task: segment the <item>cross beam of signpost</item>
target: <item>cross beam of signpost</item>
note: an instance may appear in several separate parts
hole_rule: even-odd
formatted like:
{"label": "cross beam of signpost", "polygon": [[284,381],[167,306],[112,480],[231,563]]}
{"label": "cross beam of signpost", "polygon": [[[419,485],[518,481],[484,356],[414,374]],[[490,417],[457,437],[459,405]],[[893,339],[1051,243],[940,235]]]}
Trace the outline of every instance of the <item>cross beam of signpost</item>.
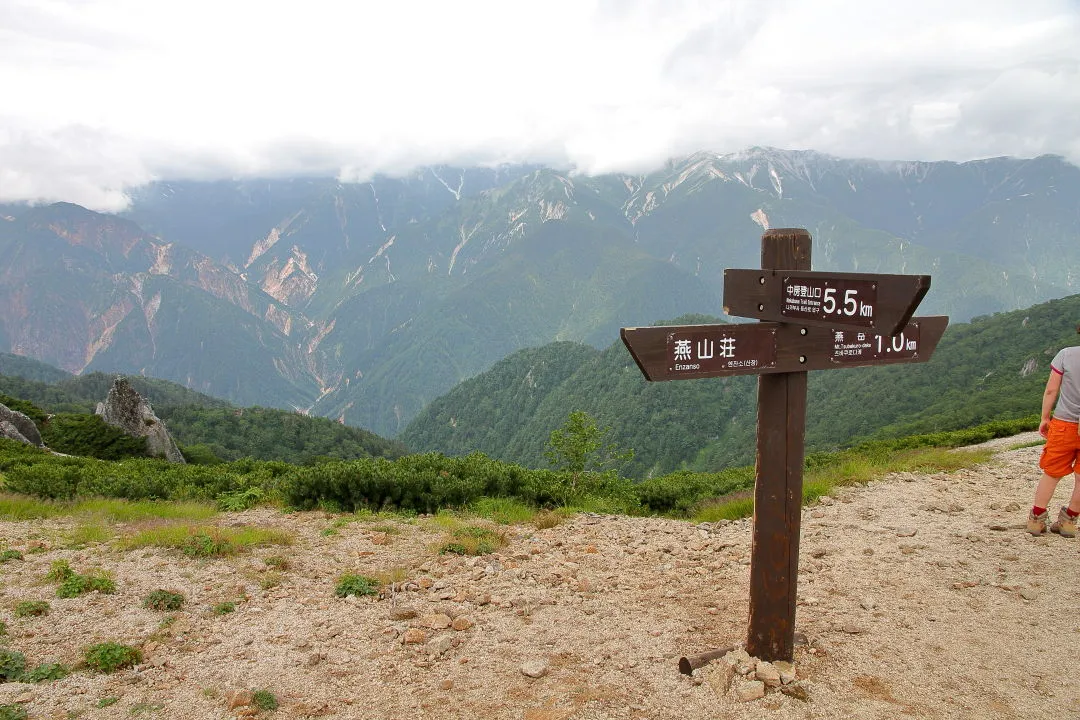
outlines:
{"label": "cross beam of signpost", "polygon": [[[726,313],[764,321],[757,323],[622,328],[621,338],[647,380],[660,381],[758,374],[758,403],[755,495],[747,652],[764,660],[792,660],[794,651],[796,596],[804,455],[807,370],[927,361],[949,324],[945,316],[913,317],[914,310],[930,288],[930,276],[811,272],[811,236],[805,229],[775,229],[763,233],[761,270],[728,269],[725,273],[724,304]],[[680,668],[692,667],[684,658]],[[716,650],[698,657],[712,657]]]}

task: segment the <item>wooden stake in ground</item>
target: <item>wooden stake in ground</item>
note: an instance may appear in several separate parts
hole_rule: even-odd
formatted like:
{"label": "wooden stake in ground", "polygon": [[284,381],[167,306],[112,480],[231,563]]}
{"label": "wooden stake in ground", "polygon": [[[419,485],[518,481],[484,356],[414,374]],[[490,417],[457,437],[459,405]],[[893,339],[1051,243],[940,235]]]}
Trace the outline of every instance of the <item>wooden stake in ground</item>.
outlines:
{"label": "wooden stake in ground", "polygon": [[[930,276],[914,276],[811,272],[811,236],[805,229],[775,229],[762,235],[762,269],[725,271],[725,311],[773,323],[622,328],[621,337],[647,381],[682,380],[752,374],[759,375],[755,499],[747,652],[766,661],[789,660],[793,657],[804,454],[807,370],[927,361],[948,325],[948,317],[911,317],[930,286]],[[690,657],[707,663],[714,651]],[[693,669],[691,659],[683,658],[681,670]]]}

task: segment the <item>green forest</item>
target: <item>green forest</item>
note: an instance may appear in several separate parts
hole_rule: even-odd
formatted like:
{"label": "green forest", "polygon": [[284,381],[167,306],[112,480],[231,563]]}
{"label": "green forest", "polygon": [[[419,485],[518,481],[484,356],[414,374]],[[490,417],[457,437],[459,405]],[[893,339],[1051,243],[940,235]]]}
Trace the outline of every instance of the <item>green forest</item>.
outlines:
{"label": "green forest", "polygon": [[[536,468],[549,467],[544,455],[545,440],[574,411],[585,411],[611,430],[611,440],[635,453],[622,472],[638,480],[677,471],[714,472],[752,462],[755,449],[756,378],[747,376],[648,384],[620,341],[601,351],[567,342],[519,351],[430,404],[399,437],[411,450],[463,455],[477,450],[495,458]],[[1019,419],[1038,414],[1051,359],[1060,347],[1079,343],[1075,325],[1080,321],[1080,296],[1072,296],[1019,311],[997,314],[950,326],[929,362],[810,372],[808,383],[806,442],[808,451],[839,450],[869,440],[962,429],[997,420]],[[689,316],[661,324],[690,324],[720,320]]]}

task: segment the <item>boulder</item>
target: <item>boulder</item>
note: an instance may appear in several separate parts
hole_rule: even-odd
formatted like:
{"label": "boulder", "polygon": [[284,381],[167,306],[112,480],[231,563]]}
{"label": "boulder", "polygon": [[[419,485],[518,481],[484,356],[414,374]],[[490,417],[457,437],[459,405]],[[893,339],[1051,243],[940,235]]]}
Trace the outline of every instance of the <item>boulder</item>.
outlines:
{"label": "boulder", "polygon": [[[43,442],[39,432],[33,421],[23,413],[9,409],[6,405],[0,404],[0,437],[4,437],[35,445],[39,447],[43,446]],[[6,424],[12,428],[4,430],[2,426]]]}
{"label": "boulder", "polygon": [[164,424],[154,413],[149,403],[122,377],[118,377],[114,381],[105,401],[97,405],[96,413],[107,423],[119,428],[131,436],[147,438],[147,450],[149,454],[177,463],[186,463],[177,446],[169,434]]}

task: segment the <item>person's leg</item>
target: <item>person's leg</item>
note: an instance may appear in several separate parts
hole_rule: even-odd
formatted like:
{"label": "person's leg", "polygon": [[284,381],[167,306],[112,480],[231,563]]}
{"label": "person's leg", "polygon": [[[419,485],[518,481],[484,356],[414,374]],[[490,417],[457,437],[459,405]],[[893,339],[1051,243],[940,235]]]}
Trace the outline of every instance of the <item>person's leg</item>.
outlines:
{"label": "person's leg", "polygon": [[[1044,509],[1048,508],[1057,485],[1061,478],[1055,478],[1044,472],[1037,486],[1034,501],[1034,507]],[[1076,487],[1074,487],[1073,496],[1078,502],[1078,507],[1080,507],[1080,496]],[[1080,485],[1080,476],[1077,476],[1078,487]]]}
{"label": "person's leg", "polygon": [[1068,505],[1069,510],[1080,515],[1080,471],[1074,472],[1074,487]]}
{"label": "person's leg", "polygon": [[1080,508],[1080,473],[1074,473],[1074,487],[1068,504],[1061,507],[1057,515],[1057,519],[1049,526],[1050,531],[1065,537],[1071,538],[1077,536],[1077,512],[1076,508]]}

